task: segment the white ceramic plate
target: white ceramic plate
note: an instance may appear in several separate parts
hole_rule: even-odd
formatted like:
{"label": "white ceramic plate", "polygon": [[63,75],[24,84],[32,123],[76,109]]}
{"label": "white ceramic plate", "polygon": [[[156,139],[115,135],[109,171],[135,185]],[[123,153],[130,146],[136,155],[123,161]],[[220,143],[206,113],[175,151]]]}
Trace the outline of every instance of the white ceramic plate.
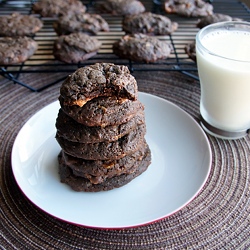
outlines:
{"label": "white ceramic plate", "polygon": [[139,93],[140,101],[145,105],[145,110],[147,130],[146,139],[152,152],[152,162],[147,171],[123,187],[109,191],[94,193],[76,192],[66,185],[61,183],[59,179],[57,158],[60,148],[55,139],[55,122],[59,108],[59,102],[54,102],[42,109],[29,119],[19,132],[14,143],[12,153],[12,167],[15,178],[20,188],[30,201],[47,213],[55,217],[68,222],[89,227],[108,228],[122,228],[138,226],[153,222],[170,215],[181,209],[195,197],[201,189],[206,181],[210,170],[211,162],[211,149],[207,138],[203,131],[193,118],[184,111],[172,103],[158,97],[144,93]]}

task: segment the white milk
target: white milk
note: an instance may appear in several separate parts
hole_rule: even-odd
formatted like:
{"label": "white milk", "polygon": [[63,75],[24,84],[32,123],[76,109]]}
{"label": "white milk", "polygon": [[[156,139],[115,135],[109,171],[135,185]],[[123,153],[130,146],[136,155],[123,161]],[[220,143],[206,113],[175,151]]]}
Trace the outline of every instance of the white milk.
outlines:
{"label": "white milk", "polygon": [[[203,51],[196,47],[197,60],[201,85],[201,97],[200,110],[201,114],[206,121],[212,125],[218,128],[229,131],[235,131],[250,128],[250,32],[224,30],[218,31],[214,31],[206,35],[202,38],[201,43],[211,52],[223,57],[215,56]],[[233,60],[226,59],[221,57],[233,59]]]}

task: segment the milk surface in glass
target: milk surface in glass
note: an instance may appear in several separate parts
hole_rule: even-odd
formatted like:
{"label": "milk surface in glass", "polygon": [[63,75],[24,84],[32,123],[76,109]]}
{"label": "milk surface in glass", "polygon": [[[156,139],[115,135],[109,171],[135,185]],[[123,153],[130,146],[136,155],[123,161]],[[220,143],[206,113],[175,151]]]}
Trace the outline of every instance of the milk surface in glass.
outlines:
{"label": "milk surface in glass", "polygon": [[250,25],[248,30],[222,29],[213,30],[200,38],[200,42],[203,46],[196,44],[196,49],[197,61],[201,86],[201,92],[200,111],[203,118],[211,125],[220,129],[228,131],[237,131],[250,128]]}

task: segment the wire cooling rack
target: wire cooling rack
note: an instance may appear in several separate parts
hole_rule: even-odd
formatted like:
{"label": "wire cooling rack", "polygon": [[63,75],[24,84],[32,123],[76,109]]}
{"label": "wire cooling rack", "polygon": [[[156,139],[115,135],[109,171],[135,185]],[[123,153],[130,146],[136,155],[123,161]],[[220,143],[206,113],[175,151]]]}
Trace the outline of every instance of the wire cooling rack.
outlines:
{"label": "wire cooling rack", "polygon": [[[102,42],[102,46],[97,55],[81,63],[75,64],[67,64],[54,59],[52,48],[54,41],[57,37],[53,27],[53,22],[57,19],[53,18],[46,18],[35,15],[43,21],[43,27],[33,38],[39,44],[38,49],[32,57],[23,63],[19,64],[6,66],[0,65],[0,74],[4,77],[12,81],[33,91],[38,92],[64,79],[70,73],[74,72],[77,68],[99,62],[111,62],[117,64],[122,64],[128,66],[131,72],[138,71],[179,71],[198,80],[196,63],[189,58],[184,49],[186,45],[194,41],[195,36],[199,29],[196,26],[198,18],[191,18],[181,17],[177,15],[167,15],[162,8],[160,0],[144,0],[140,1],[145,5],[147,11],[168,16],[173,21],[178,22],[178,29],[173,34],[165,36],[158,36],[159,40],[164,40],[172,44],[173,50],[169,58],[153,63],[140,63],[124,59],[121,59],[112,53],[112,46],[115,41],[125,34],[121,28],[122,16],[114,16],[107,14],[101,14],[104,19],[109,23],[110,32],[99,32],[96,37]],[[239,1],[231,0],[226,1],[222,0],[215,1],[209,1],[213,3],[215,13],[223,13],[235,17],[243,18],[246,21],[250,21],[250,10],[245,4]],[[0,15],[8,15],[14,12],[19,12],[23,14],[32,14],[32,8],[33,0],[19,1],[10,0],[0,1]],[[36,74],[41,73],[48,74],[61,73],[57,80],[47,82],[35,87],[21,80],[21,76],[29,73]],[[89,13],[98,13],[96,6],[100,1],[95,1],[82,1],[87,7]]]}

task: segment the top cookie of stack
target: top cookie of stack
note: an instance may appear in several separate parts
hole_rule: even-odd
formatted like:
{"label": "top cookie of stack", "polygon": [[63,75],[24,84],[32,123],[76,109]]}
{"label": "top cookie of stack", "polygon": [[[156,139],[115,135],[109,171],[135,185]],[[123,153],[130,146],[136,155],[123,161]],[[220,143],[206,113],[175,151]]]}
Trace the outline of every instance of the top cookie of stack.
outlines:
{"label": "top cookie of stack", "polygon": [[124,185],[146,170],[151,161],[151,157],[150,150],[144,138],[146,132],[146,128],[144,114],[144,106],[138,99],[138,94],[137,83],[135,79],[130,73],[126,66],[115,65],[110,63],[98,63],[79,69],[69,76],[61,86],[59,99],[61,107],[58,116],[56,124],[57,132],[56,138],[62,149],[59,155],[59,170],[61,181],[67,184],[77,191],[89,191],[93,192],[112,189]]}
{"label": "top cookie of stack", "polygon": [[60,91],[60,97],[62,100],[62,106],[69,106],[76,105],[81,107],[87,102],[94,98],[105,96],[114,96],[121,98],[126,98],[130,100],[136,100],[138,95],[137,83],[134,77],[130,73],[126,66],[121,66],[112,64],[104,63],[95,63],[97,64],[84,67],[79,69],[69,76],[62,85]]}

